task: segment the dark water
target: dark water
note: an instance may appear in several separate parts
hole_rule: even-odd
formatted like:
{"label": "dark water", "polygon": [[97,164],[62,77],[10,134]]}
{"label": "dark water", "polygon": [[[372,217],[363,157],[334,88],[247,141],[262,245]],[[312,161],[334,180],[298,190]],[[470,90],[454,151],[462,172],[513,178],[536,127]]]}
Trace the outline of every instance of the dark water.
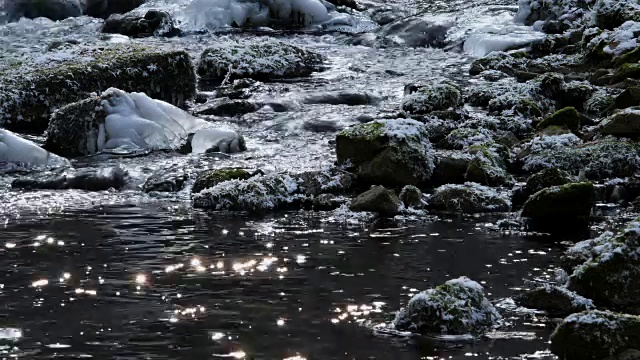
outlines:
{"label": "dark water", "polygon": [[123,206],[33,218],[27,216],[8,222],[0,234],[0,268],[5,271],[0,280],[0,327],[20,329],[23,336],[15,344],[1,348],[3,358],[45,359],[56,358],[141,359],[205,359],[226,358],[267,359],[325,359],[546,358],[547,339],[552,328],[531,314],[505,313],[508,323],[486,338],[466,342],[376,335],[371,326],[385,321],[418,289],[422,290],[463,274],[483,283],[492,300],[513,296],[526,279],[552,277],[551,261],[561,249],[537,239],[503,235],[486,227],[492,219],[442,220],[418,223],[387,221],[358,226],[321,222],[322,216],[299,213],[277,214],[272,219],[225,213],[194,213],[189,210],[149,205],[145,208]]}

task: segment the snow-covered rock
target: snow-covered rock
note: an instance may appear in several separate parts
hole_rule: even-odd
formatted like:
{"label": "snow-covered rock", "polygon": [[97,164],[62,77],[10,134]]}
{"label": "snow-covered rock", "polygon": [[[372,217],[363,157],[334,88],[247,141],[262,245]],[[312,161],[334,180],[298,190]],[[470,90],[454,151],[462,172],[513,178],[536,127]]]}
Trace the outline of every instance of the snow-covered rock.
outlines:
{"label": "snow-covered rock", "polygon": [[594,309],[593,302],[589,299],[583,297],[569,290],[562,286],[558,286],[545,284],[538,288],[527,291],[513,299],[520,305],[528,308],[541,310],[545,311],[548,315],[556,317],[564,317],[574,313]]}
{"label": "snow-covered rock", "polygon": [[427,290],[412,297],[406,307],[398,311],[393,322],[394,327],[398,330],[423,333],[456,335],[469,334],[477,335],[487,330],[502,318],[497,310],[485,296],[483,286],[465,276],[448,281],[444,284],[432,289]]}
{"label": "snow-covered rock", "polygon": [[488,187],[473,183],[468,182],[464,184],[450,184],[441,186],[435,189],[433,194],[427,199],[428,207],[433,210],[450,212],[475,213],[504,212],[509,211],[511,204],[507,197]]}

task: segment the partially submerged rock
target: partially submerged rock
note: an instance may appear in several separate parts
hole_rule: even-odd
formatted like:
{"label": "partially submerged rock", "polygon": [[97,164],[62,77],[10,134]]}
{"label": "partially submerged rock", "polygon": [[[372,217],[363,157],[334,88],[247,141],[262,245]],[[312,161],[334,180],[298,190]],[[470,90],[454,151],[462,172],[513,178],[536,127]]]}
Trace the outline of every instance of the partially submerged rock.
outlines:
{"label": "partially submerged rock", "polygon": [[436,153],[436,162],[433,174],[430,182],[436,185],[455,184],[461,184],[465,182],[465,175],[470,163],[473,159],[473,155],[460,151],[440,151]]}
{"label": "partially submerged rock", "polygon": [[574,132],[580,130],[580,121],[581,117],[578,111],[573,107],[566,107],[554,113],[550,116],[546,118],[538,124],[538,129],[543,129],[550,126],[563,126]]}
{"label": "partially submerged rock", "polygon": [[8,129],[31,133],[40,133],[47,128],[50,116],[53,111],[68,104],[85,99],[92,93],[103,91],[111,87],[116,87],[128,92],[144,92],[150,97],[164,101],[179,107],[184,105],[185,101],[194,97],[196,89],[196,79],[193,65],[188,54],[183,51],[171,51],[157,50],[141,46],[119,45],[105,48],[85,49],[63,61],[50,61],[45,64],[33,64],[25,63],[15,67],[0,69],[0,126]]}
{"label": "partially submerged rock", "polygon": [[433,172],[434,166],[434,153],[428,138],[428,134],[423,124],[413,120],[378,120],[348,128],[338,133],[336,139],[336,153],[339,164],[349,164],[356,169],[356,173],[361,180],[375,184],[398,186],[410,184],[414,185],[429,180]]}
{"label": "partially submerged rock", "polygon": [[36,168],[63,167],[69,165],[68,161],[46,150],[32,142],[8,130],[0,129],[0,163],[10,163],[31,168]]}
{"label": "partially submerged rock", "polygon": [[590,360],[613,359],[627,350],[636,348],[640,340],[640,317],[631,315],[621,314],[606,311],[593,310],[584,312],[573,314],[564,319],[551,336],[551,351],[561,359]]}
{"label": "partially submerged rock", "polygon": [[528,196],[535,194],[539,191],[549,187],[563,185],[567,184],[571,182],[571,178],[569,174],[565,171],[560,169],[554,168],[549,168],[532,175],[527,179],[525,189]]}
{"label": "partially submerged rock", "polygon": [[286,78],[304,77],[309,75],[313,72],[319,70],[323,60],[321,56],[311,51],[272,39],[263,39],[255,41],[245,41],[239,42],[233,41],[219,42],[208,48],[202,53],[197,70],[198,75],[204,80],[221,81],[227,77],[231,79],[248,78],[265,81]]}
{"label": "partially submerged rock", "polygon": [[420,208],[424,206],[423,195],[419,188],[415,186],[411,185],[407,185],[402,188],[399,196],[401,200],[405,207],[410,208]]}
{"label": "partially submerged rock", "polygon": [[485,296],[483,286],[463,276],[449,281],[433,289],[429,289],[414,296],[408,303],[406,308],[401,309],[397,314],[393,322],[394,327],[398,330],[415,332],[425,334],[447,334],[451,335],[470,334],[478,335],[487,330],[502,318],[497,310]]}
{"label": "partially submerged rock", "polygon": [[427,202],[430,209],[449,212],[475,213],[504,212],[509,211],[511,205],[507,197],[498,193],[493,189],[474,183],[466,183],[461,185],[451,184],[441,186],[434,190],[434,193],[428,198]]}
{"label": "partially submerged rock", "polygon": [[167,168],[160,169],[152,174],[145,182],[142,188],[144,192],[177,192],[183,189],[184,186],[189,177],[188,171],[179,165],[174,165]]}
{"label": "partially submerged rock", "polygon": [[576,245],[579,248],[569,252],[575,254],[571,257],[577,260],[586,259],[583,263],[574,268],[569,279],[569,289],[594,300],[597,305],[633,313],[640,314],[640,284],[637,280],[640,275],[640,218],[630,223],[621,231],[614,236],[604,236],[593,241]]}
{"label": "partially submerged rock", "polygon": [[192,193],[198,193],[205,189],[213,187],[223,182],[231,180],[246,180],[253,176],[251,173],[246,170],[238,168],[222,168],[218,169],[206,170],[198,175],[192,188]]}
{"label": "partially submerged rock", "polygon": [[128,175],[127,171],[118,166],[98,169],[89,168],[76,170],[68,170],[61,174],[53,174],[47,173],[33,177],[22,178],[15,180],[12,184],[12,188],[17,189],[50,189],[54,190],[73,189],[92,191],[101,191],[111,189],[119,189],[125,186]]}
{"label": "partially submerged rock", "polygon": [[174,22],[171,16],[168,12],[156,10],[150,10],[143,16],[134,14],[120,15],[112,15],[106,20],[102,30],[103,33],[115,33],[131,37],[137,38],[155,36],[169,37],[178,35],[180,32],[176,27]]}
{"label": "partially submerged rock", "polygon": [[522,216],[529,218],[535,223],[535,227],[538,227],[551,230],[557,227],[562,228],[569,227],[572,225],[584,225],[588,223],[592,207],[595,205],[595,193],[593,184],[588,182],[581,182],[546,188],[532,195],[523,206]]}
{"label": "partially submerged rock", "polygon": [[526,292],[517,296],[514,300],[520,305],[525,307],[544,311],[549,315],[555,317],[565,317],[571,314],[595,308],[593,302],[589,299],[583,297],[561,286],[545,284],[543,286]]}
{"label": "partially submerged rock", "polygon": [[601,126],[599,132],[604,135],[610,135],[619,137],[636,138],[640,136],[640,109],[636,108],[629,108],[624,110],[623,110],[616,113],[606,120]]}
{"label": "partially submerged rock", "polygon": [[360,212],[364,211],[377,213],[381,215],[394,215],[399,212],[401,205],[400,199],[398,197],[393,191],[387,189],[382,186],[375,186],[359,195],[353,200],[349,208],[351,211]]}

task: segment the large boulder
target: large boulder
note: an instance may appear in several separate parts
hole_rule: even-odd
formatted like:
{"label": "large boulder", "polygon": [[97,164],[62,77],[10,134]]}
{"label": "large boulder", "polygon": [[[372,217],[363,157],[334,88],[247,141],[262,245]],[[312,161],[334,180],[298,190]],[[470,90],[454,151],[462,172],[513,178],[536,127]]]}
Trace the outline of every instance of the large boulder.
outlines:
{"label": "large boulder", "polygon": [[628,108],[614,114],[603,123],[600,128],[600,133],[604,135],[611,135],[621,137],[635,138],[640,136],[640,109],[636,108]]}
{"label": "large boulder", "polygon": [[474,157],[467,167],[465,175],[465,180],[467,181],[489,186],[500,186],[514,182],[511,176],[506,170],[506,163],[495,150],[486,146],[478,146],[476,147],[471,147],[467,150],[474,153]]}
{"label": "large boulder", "polygon": [[192,193],[198,193],[205,189],[213,187],[222,182],[232,180],[246,180],[253,176],[251,173],[246,170],[237,168],[223,168],[219,169],[206,170],[197,176],[192,189]]}
{"label": "large boulder", "polygon": [[455,184],[461,184],[465,182],[465,176],[468,168],[474,157],[468,153],[460,151],[440,151],[436,153],[436,162],[432,177],[430,182],[436,185]]}
{"label": "large boulder", "polygon": [[571,178],[569,174],[565,171],[560,169],[554,168],[549,168],[532,175],[527,179],[525,189],[527,196],[530,196],[545,188],[567,184],[571,182]]}
{"label": "large boulder", "polygon": [[10,20],[16,20],[22,17],[31,18],[45,17],[55,21],[62,20],[69,17],[74,17],[81,16],[83,11],[83,7],[80,0],[10,0],[5,2],[0,3],[0,10],[4,10]]}
{"label": "large boulder", "polygon": [[381,215],[394,215],[398,213],[402,204],[400,200],[393,190],[389,190],[381,186],[375,186],[359,195],[353,200],[349,208],[353,211],[357,212],[361,212],[365,211],[378,213]]}
{"label": "large boulder", "polygon": [[569,226],[573,224],[578,225],[587,224],[589,219],[592,207],[595,205],[595,192],[593,184],[588,182],[581,182],[546,188],[532,195],[524,205],[521,216],[529,218],[536,224],[536,227],[547,228],[551,229],[557,226],[562,227]]}
{"label": "large boulder", "polygon": [[137,38],[155,36],[165,36],[165,37],[178,35],[180,31],[177,29],[171,16],[168,12],[156,10],[149,10],[144,16],[133,14],[122,15],[118,14],[112,15],[106,20],[102,30],[103,33],[115,33]]}
{"label": "large boulder", "polygon": [[336,139],[336,153],[338,162],[342,164],[349,164],[354,167],[361,180],[374,184],[397,186],[410,184],[415,185],[429,180],[433,172],[434,166],[434,153],[428,138],[428,134],[425,127],[422,123],[412,120],[378,120],[364,124],[356,125],[338,133]]}
{"label": "large boulder", "polygon": [[451,335],[470,334],[480,334],[494,325],[501,317],[497,310],[485,296],[483,287],[476,282],[464,277],[448,280],[445,284],[432,289],[427,290],[412,297],[406,308],[399,310],[393,322],[395,329],[425,334],[447,334]]}
{"label": "large boulder", "polygon": [[68,60],[36,64],[27,62],[11,68],[0,69],[0,126],[18,131],[32,133],[41,133],[47,128],[51,113],[62,106],[85,99],[92,93],[104,91],[111,87],[116,87],[122,90],[142,92],[153,98],[165,101],[179,107],[196,95],[196,78],[193,65],[187,52],[157,50],[141,46],[117,45],[104,48],[97,48],[68,57]]}
{"label": "large boulder", "polygon": [[636,349],[640,341],[640,317],[631,315],[614,313],[607,311],[592,310],[584,312],[573,314],[564,319],[551,336],[551,351],[561,359],[582,360],[592,360],[613,359],[630,349]]}
{"label": "large boulder", "polygon": [[578,255],[582,255],[582,259],[586,259],[583,263],[575,267],[569,279],[569,289],[594,300],[596,305],[603,306],[636,314],[640,314],[640,284],[637,280],[640,275],[640,219],[636,219],[615,235],[599,238],[597,242],[581,244],[581,252],[572,251]]}
{"label": "large boulder", "polygon": [[451,184],[441,186],[435,189],[433,194],[427,200],[428,206],[431,210],[450,212],[475,213],[504,212],[509,211],[511,205],[507,197],[500,194],[493,189],[474,183],[466,183],[464,184]]}
{"label": "large boulder", "polygon": [[271,39],[262,39],[254,41],[221,41],[208,48],[202,53],[197,70],[198,75],[205,80],[220,81],[228,77],[229,79],[248,78],[265,81],[286,78],[304,77],[309,75],[313,72],[319,70],[323,60],[319,54],[287,43]]}
{"label": "large boulder", "polygon": [[545,284],[538,288],[527,291],[514,298],[515,302],[520,305],[531,309],[535,309],[544,311],[549,315],[555,317],[565,317],[571,314],[595,308],[593,302],[589,299],[583,297],[561,286],[557,286],[548,284]]}
{"label": "large boulder", "polygon": [[581,117],[578,111],[573,107],[566,107],[554,113],[542,121],[537,125],[538,129],[543,129],[550,126],[563,126],[575,132],[575,131],[579,130]]}
{"label": "large boulder", "polygon": [[436,84],[414,87],[408,86],[405,90],[406,96],[402,104],[402,109],[412,114],[427,114],[436,111],[443,111],[451,108],[455,109],[462,105],[462,96],[460,91],[455,86],[444,83]]}

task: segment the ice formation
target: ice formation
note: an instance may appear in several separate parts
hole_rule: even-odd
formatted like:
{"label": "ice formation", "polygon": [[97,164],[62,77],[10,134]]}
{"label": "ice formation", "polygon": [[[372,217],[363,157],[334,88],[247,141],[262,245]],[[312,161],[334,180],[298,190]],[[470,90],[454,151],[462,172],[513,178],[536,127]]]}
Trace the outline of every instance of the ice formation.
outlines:
{"label": "ice formation", "polygon": [[36,144],[19,136],[12,132],[4,129],[0,129],[0,163],[18,163],[26,165],[39,167],[63,165],[66,160],[45,150]]}
{"label": "ice formation", "polygon": [[544,34],[540,32],[535,32],[529,27],[513,25],[507,26],[488,26],[477,30],[471,34],[464,44],[464,51],[474,56],[481,57],[495,51],[502,51],[525,46],[544,38]]}
{"label": "ice formation", "polygon": [[300,25],[304,26],[321,23],[330,20],[329,9],[319,0],[261,0],[257,1],[243,0],[193,0],[184,11],[188,23],[195,28],[205,28],[212,29],[233,26],[264,26],[269,24],[272,19],[291,25]]}
{"label": "ice formation", "polygon": [[197,118],[178,108],[168,103],[150,98],[144,93],[130,93],[110,87],[103,95],[105,99],[102,103],[103,109],[107,114],[104,124],[100,125],[97,147],[98,151],[102,151],[106,149],[127,149],[131,150],[144,149],[158,150],[163,149],[178,149],[189,140],[189,136],[193,134],[192,145],[192,153],[203,153],[210,149],[225,152],[238,152],[244,150],[244,139],[233,130],[214,128],[212,124],[204,120]]}

